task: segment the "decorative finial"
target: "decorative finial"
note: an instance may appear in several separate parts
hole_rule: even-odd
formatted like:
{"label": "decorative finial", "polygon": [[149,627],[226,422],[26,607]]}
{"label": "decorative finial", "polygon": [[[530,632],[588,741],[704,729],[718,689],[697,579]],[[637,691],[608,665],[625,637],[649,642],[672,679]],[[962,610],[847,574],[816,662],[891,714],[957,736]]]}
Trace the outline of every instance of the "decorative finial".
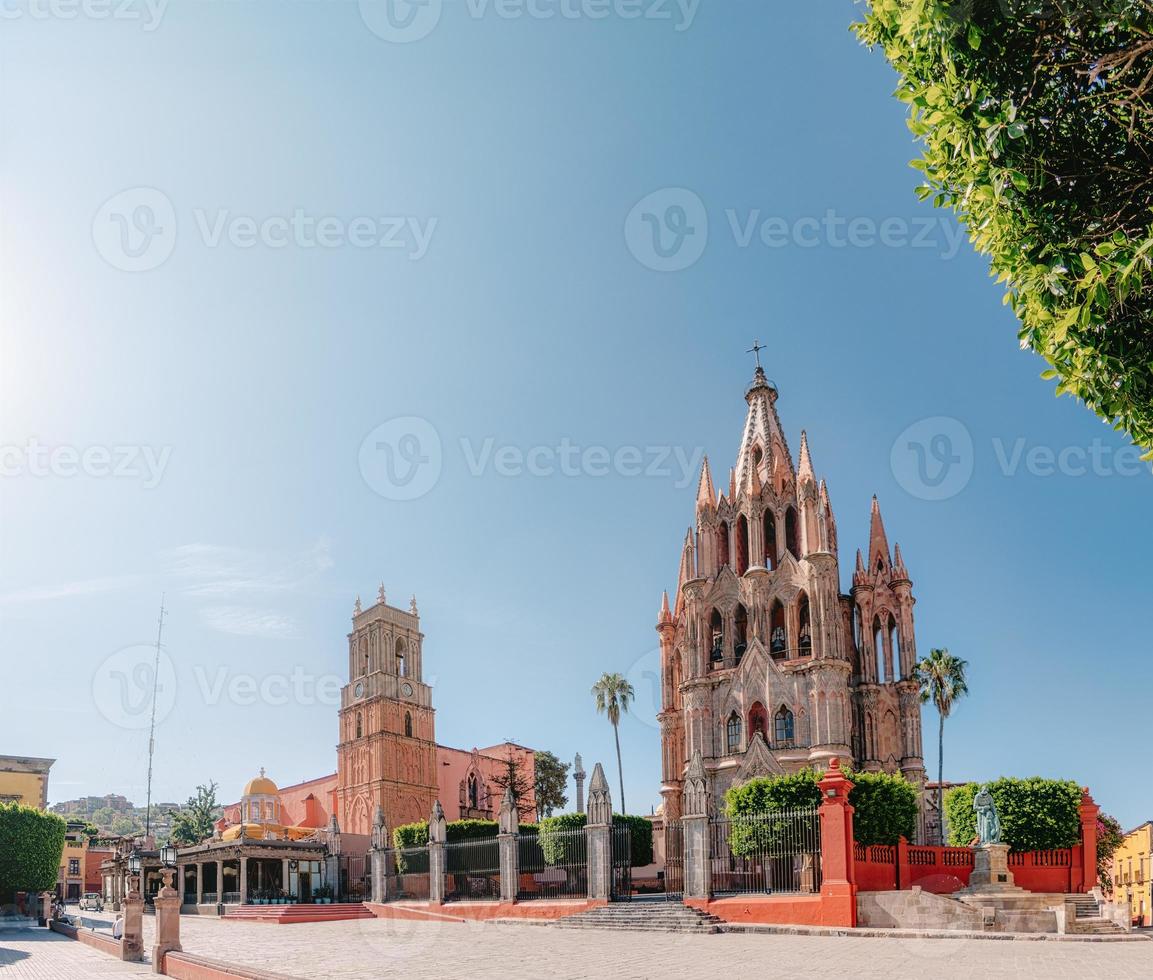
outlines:
{"label": "decorative finial", "polygon": [[359,615],[362,611],[362,606],[360,598],[358,594],[354,606],[354,614]]}
{"label": "decorative finial", "polygon": [[766,349],[766,345],[760,345],[759,340],[755,340],[753,347],[748,350],[749,353],[754,353],[756,360],[756,366],[758,370],[762,370],[759,354],[761,350]]}
{"label": "decorative finial", "polygon": [[385,588],[383,582],[381,582],[378,592],[378,600],[380,604],[385,604],[386,600]]}
{"label": "decorative finial", "polygon": [[260,767],[259,774],[261,778],[265,778],[266,771],[264,767]]}
{"label": "decorative finial", "polygon": [[412,615],[418,615],[418,610],[417,601],[414,593],[411,598],[410,607],[410,611]]}

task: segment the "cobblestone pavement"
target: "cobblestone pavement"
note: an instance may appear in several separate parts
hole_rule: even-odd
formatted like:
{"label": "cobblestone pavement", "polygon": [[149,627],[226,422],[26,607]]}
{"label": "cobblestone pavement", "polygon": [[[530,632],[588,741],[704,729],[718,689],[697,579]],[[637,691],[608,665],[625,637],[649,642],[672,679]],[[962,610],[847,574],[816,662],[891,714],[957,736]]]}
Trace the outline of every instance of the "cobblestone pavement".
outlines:
{"label": "cobblestone pavement", "polygon": [[94,978],[149,975],[151,971],[148,965],[125,963],[99,951],[45,929],[0,930],[0,979],[5,980],[86,980]]}
{"label": "cobblestone pavement", "polygon": [[[892,980],[908,978],[995,980],[1002,978],[1105,978],[1123,980],[1153,977],[1153,942],[1108,943],[1040,942],[948,939],[926,940],[758,935],[672,935],[651,933],[562,931],[543,926],[367,920],[282,926],[185,917],[182,921],[182,943],[188,952],[303,978],[321,977],[348,980],[401,976],[409,980],[448,980],[455,977],[565,980],[569,978],[666,978],[729,977],[749,972],[750,964],[774,978],[823,976]],[[100,975],[49,972],[13,973],[19,979]],[[74,953],[89,963],[108,959],[95,951],[83,949]],[[151,946],[153,919],[145,917],[145,946]],[[0,980],[9,975],[0,968]]]}

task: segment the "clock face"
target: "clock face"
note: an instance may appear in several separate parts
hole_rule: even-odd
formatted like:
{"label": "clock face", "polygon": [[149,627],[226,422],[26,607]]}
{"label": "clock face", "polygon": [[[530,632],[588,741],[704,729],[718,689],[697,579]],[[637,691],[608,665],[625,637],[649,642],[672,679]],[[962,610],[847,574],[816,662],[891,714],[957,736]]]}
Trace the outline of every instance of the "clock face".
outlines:
{"label": "clock face", "polygon": [[364,684],[361,682],[356,684],[354,691],[354,696],[358,698],[362,697],[364,692]]}
{"label": "clock face", "polygon": [[405,697],[411,697],[414,690],[412,684],[405,682],[402,687],[402,692]]}

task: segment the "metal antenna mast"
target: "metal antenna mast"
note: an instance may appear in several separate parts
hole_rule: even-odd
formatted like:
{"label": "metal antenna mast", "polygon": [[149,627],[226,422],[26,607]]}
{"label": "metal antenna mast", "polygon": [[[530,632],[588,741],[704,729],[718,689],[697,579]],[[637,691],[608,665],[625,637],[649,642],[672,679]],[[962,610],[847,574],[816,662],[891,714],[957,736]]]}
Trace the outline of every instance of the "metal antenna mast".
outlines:
{"label": "metal antenna mast", "polygon": [[151,796],[155,739],[156,704],[158,688],[159,664],[165,608],[164,604],[165,594],[162,593],[162,599],[158,623],[158,629],[154,662],[152,702],[151,707],[146,806],[146,818],[145,837],[150,836],[151,820]]}

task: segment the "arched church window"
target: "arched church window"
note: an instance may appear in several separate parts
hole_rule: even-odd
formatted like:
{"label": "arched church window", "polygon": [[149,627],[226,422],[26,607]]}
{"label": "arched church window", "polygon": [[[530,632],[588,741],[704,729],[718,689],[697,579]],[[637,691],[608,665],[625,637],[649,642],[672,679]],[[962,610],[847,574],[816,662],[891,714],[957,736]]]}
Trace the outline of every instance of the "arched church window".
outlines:
{"label": "arched church window", "polygon": [[770,620],[770,652],[773,657],[778,658],[787,657],[787,636],[785,626],[785,612],[780,600],[774,600],[771,611]]}
{"label": "arched church window", "polygon": [[710,618],[710,663],[716,664],[724,660],[724,631],[723,618],[719,610],[714,608]]}
{"label": "arched church window", "polygon": [[738,603],[735,611],[734,624],[734,651],[736,662],[739,663],[747,649],[748,617],[747,611],[743,605]]}
{"label": "arched church window", "polygon": [[718,571],[730,564],[729,541],[730,529],[727,522],[721,522],[717,530],[717,561]]}
{"label": "arched church window", "polygon": [[875,683],[883,683],[885,680],[883,632],[879,617],[875,617],[873,627],[873,639],[875,662]]}
{"label": "arched church window", "polygon": [[741,721],[739,715],[734,711],[728,719],[726,726],[726,753],[731,755],[736,753],[740,750],[741,728]]}
{"label": "arched church window", "polygon": [[363,734],[363,721],[361,713],[358,712],[356,716],[355,729],[355,738],[361,738]]}
{"label": "arched church window", "polygon": [[737,521],[735,542],[736,552],[735,570],[738,575],[742,575],[748,570],[749,558],[748,522],[744,515],[740,515]]}
{"label": "arched church window", "polygon": [[791,746],[794,741],[794,715],[786,706],[782,705],[774,717],[774,723],[775,745],[780,746]]}
{"label": "arched church window", "polygon": [[412,737],[413,732],[412,725],[412,718],[410,712],[406,712],[404,719],[404,733],[406,737]]}
{"label": "arched church window", "polygon": [[396,675],[402,677],[407,677],[406,649],[403,639],[398,638],[395,649]]}
{"label": "arched church window", "polygon": [[786,513],[786,549],[795,558],[800,559],[800,554],[798,532],[798,520],[796,510],[790,506]]}
{"label": "arched church window", "polygon": [[902,679],[902,668],[900,652],[900,632],[894,619],[890,618],[889,623],[889,641],[893,667],[894,679],[898,681]]}
{"label": "arched church window", "polygon": [[812,653],[811,616],[810,603],[806,594],[802,592],[800,596],[798,614],[798,646],[803,657]]}
{"label": "arched church window", "polygon": [[765,566],[771,569],[776,569],[778,562],[775,519],[771,511],[766,509],[762,518],[763,534],[763,545],[765,557]]}
{"label": "arched church window", "polygon": [[750,742],[755,735],[759,732],[763,737],[767,739],[767,713],[765,708],[760,702],[756,702],[749,710],[748,719],[748,737]]}
{"label": "arched church window", "polygon": [[474,810],[479,808],[479,802],[478,783],[475,775],[471,774],[468,777],[467,789],[468,799],[468,804],[469,808]]}

